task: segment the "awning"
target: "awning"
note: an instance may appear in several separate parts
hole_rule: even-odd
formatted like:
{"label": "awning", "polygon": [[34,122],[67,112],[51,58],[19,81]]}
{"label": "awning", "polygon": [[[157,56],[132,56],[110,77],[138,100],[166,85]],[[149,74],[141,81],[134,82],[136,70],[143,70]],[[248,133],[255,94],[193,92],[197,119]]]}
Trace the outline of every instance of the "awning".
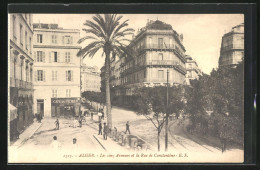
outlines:
{"label": "awning", "polygon": [[10,121],[11,121],[17,118],[17,108],[11,104],[9,102],[9,107]]}

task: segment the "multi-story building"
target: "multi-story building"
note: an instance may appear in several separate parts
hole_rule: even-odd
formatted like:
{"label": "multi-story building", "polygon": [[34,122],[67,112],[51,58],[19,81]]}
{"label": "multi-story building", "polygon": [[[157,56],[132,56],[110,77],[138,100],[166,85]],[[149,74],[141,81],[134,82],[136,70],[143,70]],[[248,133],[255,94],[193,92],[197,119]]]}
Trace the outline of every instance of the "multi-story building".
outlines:
{"label": "multi-story building", "polygon": [[82,83],[81,92],[88,91],[100,92],[101,82],[100,72],[99,72],[97,67],[95,65],[94,67],[88,66],[84,64],[82,64],[81,67],[81,79]]}
{"label": "multi-story building", "polygon": [[233,27],[231,31],[223,35],[222,40],[220,52],[219,63],[219,67],[225,66],[238,64],[242,59],[244,56],[244,25],[243,23]]}
{"label": "multi-story building", "polygon": [[190,80],[199,79],[199,76],[203,74],[202,73],[200,69],[198,67],[197,63],[194,59],[193,60],[191,56],[187,55],[186,56],[186,72],[187,70],[186,77],[186,84],[189,85],[190,85]]}
{"label": "multi-story building", "polygon": [[35,64],[34,66],[35,70],[34,82],[35,91],[34,96],[35,110],[43,116],[76,116],[79,114],[80,106],[80,70],[81,58],[76,56],[81,47],[76,44],[80,36],[80,31],[75,29],[65,29],[58,27],[58,24],[48,24],[38,23],[33,25],[34,31],[33,47]]}
{"label": "multi-story building", "polygon": [[[128,100],[133,93],[133,91],[136,87],[149,86],[147,87],[165,85],[167,84],[167,72],[168,70],[169,83],[170,85],[179,84],[185,84],[185,76],[186,72],[185,65],[186,60],[185,57],[185,49],[183,43],[183,35],[179,35],[172,27],[171,25],[162,22],[162,21],[157,20],[155,21],[148,21],[147,25],[138,32],[129,45],[130,48],[135,52],[130,56],[126,54],[120,57],[120,60],[115,62],[114,67],[111,62],[111,76],[112,80],[116,80],[114,84],[120,84],[120,86],[115,86],[115,94],[120,96],[119,101],[123,101],[127,104]],[[120,73],[120,79],[116,79],[116,76],[113,79],[113,75],[117,75]],[[116,63],[118,64],[116,68]]]}
{"label": "multi-story building", "polygon": [[32,82],[33,78],[33,67],[34,61],[32,55],[32,41],[33,37],[32,20],[32,14],[9,14],[9,67],[8,65],[9,71],[9,103],[17,108],[17,116],[12,116],[10,123],[10,127],[11,137],[13,137],[13,132],[15,133],[16,130],[21,131],[25,129],[29,124],[33,122],[33,110],[34,106],[33,97],[33,87]]}

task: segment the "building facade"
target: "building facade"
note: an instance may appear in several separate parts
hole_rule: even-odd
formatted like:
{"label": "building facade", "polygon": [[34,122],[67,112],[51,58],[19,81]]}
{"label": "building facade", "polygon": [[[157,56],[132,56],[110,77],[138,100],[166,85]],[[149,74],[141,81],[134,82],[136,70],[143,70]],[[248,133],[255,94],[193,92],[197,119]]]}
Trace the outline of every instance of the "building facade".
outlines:
{"label": "building facade", "polygon": [[[171,25],[162,22],[158,20],[155,21],[148,21],[147,25],[141,29],[133,39],[129,45],[130,48],[133,49],[133,54],[130,56],[124,55],[119,58],[121,59],[111,59],[111,76],[112,89],[118,97],[118,101],[122,101],[127,104],[133,93],[134,89],[140,87],[144,86],[149,87],[167,85],[167,70],[169,74],[168,73],[169,82],[170,86],[177,84],[186,84],[185,77],[186,72],[185,65],[186,60],[185,57],[185,48],[183,44],[183,35],[179,35],[172,27]],[[104,77],[101,79],[104,80]]]}
{"label": "building facade", "polygon": [[13,117],[10,123],[11,139],[13,136],[13,132],[17,130],[22,131],[33,122],[34,102],[33,103],[34,94],[34,90],[32,82],[33,78],[34,61],[32,55],[32,41],[33,37],[32,20],[33,19],[31,14],[9,14],[9,67],[9,103],[17,108],[17,116]]}
{"label": "building facade", "polygon": [[48,24],[38,23],[33,25],[34,32],[33,45],[33,54],[35,62],[34,68],[34,78],[35,96],[34,100],[36,112],[48,117],[53,116],[57,117],[62,116],[77,116],[79,113],[80,101],[79,103],[80,95],[80,67],[81,61],[80,57],[77,57],[77,52],[82,48],[77,45],[78,38],[80,38],[80,34],[79,30],[69,29],[65,29],[58,27],[58,24]]}
{"label": "building facade", "polygon": [[100,92],[101,85],[101,81],[100,72],[99,72],[97,67],[93,66],[95,67],[88,66],[84,64],[82,64],[81,67],[81,82],[82,80],[81,92],[88,91]]}
{"label": "building facade", "polygon": [[233,27],[231,31],[223,35],[222,40],[220,52],[219,63],[219,67],[225,66],[238,64],[242,59],[244,56],[244,23],[238,25]]}
{"label": "building facade", "polygon": [[199,79],[199,76],[203,74],[202,73],[200,69],[198,67],[197,63],[191,56],[187,55],[186,56],[186,72],[187,70],[186,77],[186,84],[189,85],[190,85],[190,80]]}

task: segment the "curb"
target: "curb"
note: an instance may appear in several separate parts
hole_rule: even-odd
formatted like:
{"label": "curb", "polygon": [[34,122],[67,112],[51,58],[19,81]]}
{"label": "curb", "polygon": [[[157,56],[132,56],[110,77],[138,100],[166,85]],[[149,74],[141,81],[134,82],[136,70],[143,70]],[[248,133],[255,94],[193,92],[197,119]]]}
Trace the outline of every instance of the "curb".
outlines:
{"label": "curb", "polygon": [[40,123],[38,127],[27,137],[20,142],[21,143],[17,145],[13,144],[13,146],[17,148],[17,149],[21,147],[27,140],[31,138],[34,134],[42,125],[42,123]]}

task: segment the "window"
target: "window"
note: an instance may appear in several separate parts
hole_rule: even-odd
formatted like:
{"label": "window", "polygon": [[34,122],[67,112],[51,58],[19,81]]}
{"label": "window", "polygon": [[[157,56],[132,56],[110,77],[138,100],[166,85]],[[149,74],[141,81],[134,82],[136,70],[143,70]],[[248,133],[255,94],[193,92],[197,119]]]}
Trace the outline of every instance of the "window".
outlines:
{"label": "window", "polygon": [[43,52],[41,51],[37,51],[37,62],[43,62]]}
{"label": "window", "polygon": [[65,52],[65,62],[70,63],[71,61],[70,56],[70,52]]}
{"label": "window", "polygon": [[164,77],[164,71],[162,70],[158,70],[158,78],[159,78],[163,79]]}
{"label": "window", "polygon": [[71,97],[71,89],[66,89],[66,97]]}
{"label": "window", "polygon": [[57,81],[57,71],[52,71],[52,81]]}
{"label": "window", "polygon": [[153,46],[152,45],[152,37],[149,37],[149,47]]}
{"label": "window", "polygon": [[52,35],[52,42],[53,44],[57,44],[57,35]]}
{"label": "window", "polygon": [[163,38],[159,38],[158,41],[158,46],[159,48],[163,48]]}
{"label": "window", "polygon": [[14,14],[13,17],[13,37],[16,41],[16,18]]}
{"label": "window", "polygon": [[58,59],[57,52],[53,52],[54,56],[53,54],[53,60],[54,62],[58,62]]}
{"label": "window", "polygon": [[43,81],[43,70],[37,70],[37,80],[39,81]]}
{"label": "window", "polygon": [[37,43],[42,43],[42,34],[37,34]]}
{"label": "window", "polygon": [[20,23],[20,44],[23,45],[23,27]]}
{"label": "window", "polygon": [[25,46],[27,51],[28,49],[28,43],[27,40],[28,42],[27,37],[28,39],[27,35],[27,31],[25,31]]}
{"label": "window", "polygon": [[52,89],[52,96],[53,98],[57,98],[57,89]]}
{"label": "window", "polygon": [[64,36],[64,43],[67,44],[72,44],[72,37],[70,36]]}
{"label": "window", "polygon": [[66,80],[69,81],[73,81],[73,77],[72,72],[73,71],[70,70],[66,71]]}
{"label": "window", "polygon": [[159,53],[158,58],[158,60],[163,60],[163,54],[161,53]]}

